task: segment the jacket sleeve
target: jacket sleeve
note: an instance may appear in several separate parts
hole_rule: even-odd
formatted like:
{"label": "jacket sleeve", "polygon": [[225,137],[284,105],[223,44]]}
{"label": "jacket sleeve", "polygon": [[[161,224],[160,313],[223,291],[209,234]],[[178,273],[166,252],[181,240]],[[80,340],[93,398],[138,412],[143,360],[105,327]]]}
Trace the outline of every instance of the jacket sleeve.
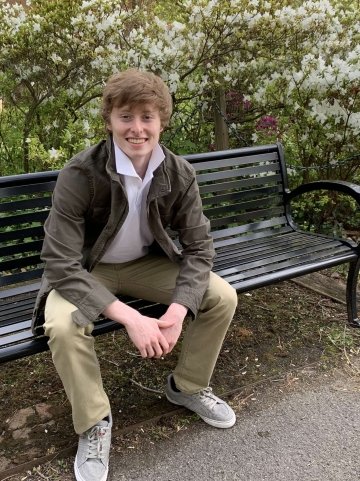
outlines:
{"label": "jacket sleeve", "polygon": [[203,213],[202,203],[196,179],[194,174],[193,178],[188,188],[183,194],[175,207],[171,228],[177,231],[182,249],[180,268],[172,301],[182,304],[189,308],[194,317],[196,316],[204,295],[209,283],[209,278],[212,267],[215,254],[212,238],[210,232],[210,223]]}
{"label": "jacket sleeve", "polygon": [[85,218],[91,199],[91,178],[82,169],[71,165],[66,167],[60,172],[53,195],[53,204],[49,216],[44,225],[45,235],[41,257],[45,264],[44,274],[51,288],[55,289],[67,300],[78,308],[73,314],[73,321],[80,325],[85,325],[96,320],[103,310],[117,298],[113,294],[92,276],[82,265],[85,229]]}

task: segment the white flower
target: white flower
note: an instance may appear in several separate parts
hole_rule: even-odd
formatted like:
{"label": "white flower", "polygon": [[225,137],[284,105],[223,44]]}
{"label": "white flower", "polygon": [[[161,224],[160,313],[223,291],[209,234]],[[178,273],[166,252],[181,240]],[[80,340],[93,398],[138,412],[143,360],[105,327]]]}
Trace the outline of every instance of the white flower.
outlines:
{"label": "white flower", "polygon": [[291,168],[287,167],[287,173],[289,176],[296,175],[296,170]]}
{"label": "white flower", "polygon": [[59,158],[60,154],[60,153],[57,149],[53,148],[52,148],[48,151],[49,155],[49,158],[52,160],[57,160]]}
{"label": "white flower", "polygon": [[184,30],[185,29],[185,25],[176,21],[175,20],[172,24],[172,29],[177,32],[180,32]]}
{"label": "white flower", "polygon": [[95,2],[95,0],[87,0],[89,1],[84,0],[81,5],[80,8],[82,9],[86,9],[92,6]]}
{"label": "white flower", "polygon": [[58,55],[55,53],[53,53],[50,57],[53,61],[54,63],[58,63],[62,61],[62,58]]}
{"label": "white flower", "polygon": [[88,121],[88,120],[85,119],[83,122],[83,126],[84,132],[88,133],[90,129],[90,125]]}
{"label": "white flower", "polygon": [[188,83],[188,88],[190,92],[191,90],[191,92],[195,90],[197,87],[197,86],[191,79]]}

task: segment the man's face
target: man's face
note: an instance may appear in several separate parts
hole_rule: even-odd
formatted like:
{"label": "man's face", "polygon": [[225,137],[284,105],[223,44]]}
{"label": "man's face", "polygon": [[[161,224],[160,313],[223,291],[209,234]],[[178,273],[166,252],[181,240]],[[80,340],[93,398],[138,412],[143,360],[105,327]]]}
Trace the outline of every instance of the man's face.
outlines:
{"label": "man's face", "polygon": [[107,127],[112,132],[114,140],[117,145],[134,163],[143,165],[147,164],[150,159],[153,149],[159,141],[160,134],[162,130],[160,117],[158,109],[151,104],[116,107],[112,109]]}

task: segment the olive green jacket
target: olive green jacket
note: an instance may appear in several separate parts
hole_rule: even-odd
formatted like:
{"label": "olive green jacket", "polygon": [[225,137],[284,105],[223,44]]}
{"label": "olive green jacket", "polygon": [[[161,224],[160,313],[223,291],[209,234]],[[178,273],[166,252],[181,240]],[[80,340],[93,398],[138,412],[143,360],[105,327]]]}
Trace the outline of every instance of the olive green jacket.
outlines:
{"label": "olive green jacket", "polygon": [[[125,190],[115,169],[115,160],[112,137],[106,140],[76,155],[60,172],[53,195],[53,205],[44,226],[45,236],[41,256],[46,265],[33,316],[33,330],[43,323],[43,312],[47,294],[54,289],[78,308],[73,314],[74,323],[85,325],[96,320],[106,307],[117,298],[92,276],[91,271],[100,260],[122,225],[128,213],[128,203]],[[165,156],[164,162],[155,170],[147,200],[148,220],[155,242],[172,261],[179,263],[180,268],[172,301],[186,306],[195,317],[208,284],[214,253],[213,244],[209,229],[209,220],[204,216],[194,170],[189,163],[162,146]],[[166,226],[177,232],[181,250],[177,248],[167,232]]]}

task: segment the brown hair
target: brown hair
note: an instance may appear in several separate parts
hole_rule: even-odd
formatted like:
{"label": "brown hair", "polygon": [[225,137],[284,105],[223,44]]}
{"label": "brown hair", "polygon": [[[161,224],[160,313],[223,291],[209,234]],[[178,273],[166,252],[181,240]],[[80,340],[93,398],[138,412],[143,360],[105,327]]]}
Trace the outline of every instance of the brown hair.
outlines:
{"label": "brown hair", "polygon": [[102,116],[106,124],[108,124],[111,112],[114,107],[133,106],[145,103],[151,103],[158,109],[161,121],[161,126],[164,127],[168,125],[172,112],[172,99],[168,88],[162,79],[151,72],[141,71],[134,69],[128,69],[128,70],[114,74],[108,80],[103,91],[102,106]]}

